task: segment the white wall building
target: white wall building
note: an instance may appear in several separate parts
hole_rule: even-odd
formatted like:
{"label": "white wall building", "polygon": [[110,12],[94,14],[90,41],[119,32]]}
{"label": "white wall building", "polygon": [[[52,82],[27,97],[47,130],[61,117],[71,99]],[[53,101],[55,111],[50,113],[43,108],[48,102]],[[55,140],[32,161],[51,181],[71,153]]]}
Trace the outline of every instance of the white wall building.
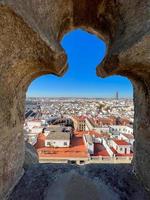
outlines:
{"label": "white wall building", "polygon": [[46,136],[45,145],[47,147],[53,146],[54,147],[69,147],[70,145],[70,133],[62,132],[53,132],[51,133],[50,133]]}
{"label": "white wall building", "polygon": [[119,138],[122,140],[124,140],[132,145],[133,145],[134,141],[134,136],[131,134],[120,134]]}
{"label": "white wall building", "polygon": [[113,152],[107,143],[105,139],[102,139],[102,143],[104,147],[105,147],[107,151],[111,158],[112,156],[113,158],[114,153]]}
{"label": "white wall building", "polygon": [[25,141],[26,141],[32,145],[34,145],[37,141],[37,135],[39,134],[35,133],[31,133],[31,132],[24,129],[23,131],[24,133],[24,137]]}
{"label": "white wall building", "polygon": [[38,134],[42,132],[43,128],[43,127],[38,126],[40,127],[36,126],[38,127],[34,127],[29,131],[34,134]]}
{"label": "white wall building", "polygon": [[133,128],[126,126],[116,125],[112,125],[114,126],[109,126],[109,132],[113,134],[118,134],[122,133],[129,134],[133,134]]}
{"label": "white wall building", "polygon": [[31,120],[26,122],[27,126],[30,130],[34,127],[40,127],[42,124],[41,120],[39,120],[33,119],[35,120]]}
{"label": "white wall building", "polygon": [[92,136],[88,134],[84,134],[83,137],[84,142],[86,147],[87,147],[89,155],[90,154],[94,154],[94,144]]}
{"label": "white wall building", "polygon": [[131,153],[130,148],[131,150],[131,144],[130,144],[123,140],[119,140],[115,139],[111,141],[111,146],[118,152],[116,153],[123,154],[130,154]]}

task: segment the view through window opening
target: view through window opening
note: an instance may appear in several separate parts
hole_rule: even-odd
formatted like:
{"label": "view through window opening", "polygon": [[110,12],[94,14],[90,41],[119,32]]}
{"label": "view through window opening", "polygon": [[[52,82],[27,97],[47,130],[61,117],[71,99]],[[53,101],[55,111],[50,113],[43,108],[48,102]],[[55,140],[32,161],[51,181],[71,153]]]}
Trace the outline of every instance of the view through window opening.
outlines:
{"label": "view through window opening", "polygon": [[90,163],[131,163],[133,156],[133,146],[134,138],[133,134],[134,108],[132,95],[133,91],[130,81],[126,78],[115,76],[103,79],[96,76],[96,66],[104,59],[106,52],[106,46],[104,42],[95,36],[79,29],[66,34],[62,41],[62,45],[68,56],[68,60],[69,68],[64,77],[59,78],[52,75],[48,75],[42,76],[33,81],[29,88],[27,93],[25,113],[24,133],[25,141],[26,141],[35,147],[38,153],[40,163],[65,163],[82,165]]}

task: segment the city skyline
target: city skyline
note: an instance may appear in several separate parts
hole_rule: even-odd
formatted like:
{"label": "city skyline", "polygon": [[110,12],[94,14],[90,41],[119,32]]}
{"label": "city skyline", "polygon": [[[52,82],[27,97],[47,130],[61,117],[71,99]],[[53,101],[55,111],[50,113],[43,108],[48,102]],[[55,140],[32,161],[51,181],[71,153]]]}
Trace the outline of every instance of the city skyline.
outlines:
{"label": "city skyline", "polygon": [[130,99],[128,100],[132,99],[133,101],[133,97],[118,97],[118,99],[115,98],[117,97],[114,95],[114,97],[86,97],[82,96],[78,97],[64,96],[57,96],[59,97],[53,96],[28,96],[27,95],[26,100],[31,98],[32,99],[37,98],[41,99],[45,98],[46,100],[46,98],[51,99],[62,99],[60,98],[65,99],[92,99],[90,100],[94,99],[97,99],[104,100],[102,99],[106,100],[104,99],[112,100],[110,99],[115,100],[115,99],[118,100],[125,99]]}
{"label": "city skyline", "polygon": [[57,98],[62,97],[92,98],[113,98],[118,91],[120,98],[132,98],[133,94],[133,89],[130,81],[126,78],[119,76],[110,76],[112,77],[102,79],[96,75],[96,66],[102,61],[105,56],[107,49],[105,43],[94,35],[88,33],[79,29],[66,34],[61,43],[67,54],[68,58],[68,64],[69,66],[67,71],[63,77],[57,77],[53,75],[48,75],[42,76],[34,80],[29,87],[27,94],[27,97],[53,97]]}

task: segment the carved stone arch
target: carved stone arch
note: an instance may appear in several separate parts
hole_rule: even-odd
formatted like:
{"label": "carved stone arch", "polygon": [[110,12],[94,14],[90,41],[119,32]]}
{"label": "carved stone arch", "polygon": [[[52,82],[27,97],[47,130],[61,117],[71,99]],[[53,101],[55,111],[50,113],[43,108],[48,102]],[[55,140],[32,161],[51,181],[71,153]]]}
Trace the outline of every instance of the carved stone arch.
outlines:
{"label": "carved stone arch", "polygon": [[105,41],[108,47],[107,54],[103,61],[97,68],[97,75],[103,77],[116,74],[126,76],[133,82],[134,88],[135,116],[134,132],[136,140],[135,143],[135,168],[137,174],[148,189],[150,189],[150,174],[149,170],[150,156],[149,152],[150,146],[150,141],[149,137],[150,131],[149,125],[150,121],[149,113],[150,111],[150,47],[149,37],[150,29],[149,19],[150,3],[146,0],[129,0],[125,1],[121,0],[44,0],[30,0],[26,1],[18,0],[0,0],[0,125],[1,129],[0,136],[0,149],[2,153],[0,155],[0,193],[3,198],[14,185],[21,175],[24,156],[24,149],[22,129],[23,115],[23,105],[27,86],[37,76],[48,73],[55,74],[59,76],[63,74],[67,68],[67,57],[60,44],[60,40],[66,32],[79,27],[97,35]]}
{"label": "carved stone arch", "polygon": [[0,5],[0,66],[0,125],[1,129],[0,134],[0,148],[1,152],[0,161],[0,200],[7,194],[16,183],[16,182],[21,176],[23,172],[24,152],[24,142],[22,128],[23,130],[24,110],[24,104],[26,92],[27,87],[33,79],[42,74],[46,74],[50,73],[55,74],[59,76],[64,73],[67,68],[66,55],[62,48],[58,46],[56,49],[52,48],[40,38],[39,34],[32,30],[29,25],[25,23],[23,19],[7,6],[3,5]]}

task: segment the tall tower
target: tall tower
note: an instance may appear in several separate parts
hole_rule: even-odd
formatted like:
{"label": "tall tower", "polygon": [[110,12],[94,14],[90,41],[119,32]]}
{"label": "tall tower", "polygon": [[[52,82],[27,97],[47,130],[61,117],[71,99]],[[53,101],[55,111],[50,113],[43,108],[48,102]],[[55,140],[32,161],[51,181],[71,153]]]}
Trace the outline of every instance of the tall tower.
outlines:
{"label": "tall tower", "polygon": [[38,103],[37,106],[37,119],[40,119],[42,115],[42,112],[40,103]]}
{"label": "tall tower", "polygon": [[116,95],[116,100],[120,99],[119,98],[119,94],[117,90]]}

